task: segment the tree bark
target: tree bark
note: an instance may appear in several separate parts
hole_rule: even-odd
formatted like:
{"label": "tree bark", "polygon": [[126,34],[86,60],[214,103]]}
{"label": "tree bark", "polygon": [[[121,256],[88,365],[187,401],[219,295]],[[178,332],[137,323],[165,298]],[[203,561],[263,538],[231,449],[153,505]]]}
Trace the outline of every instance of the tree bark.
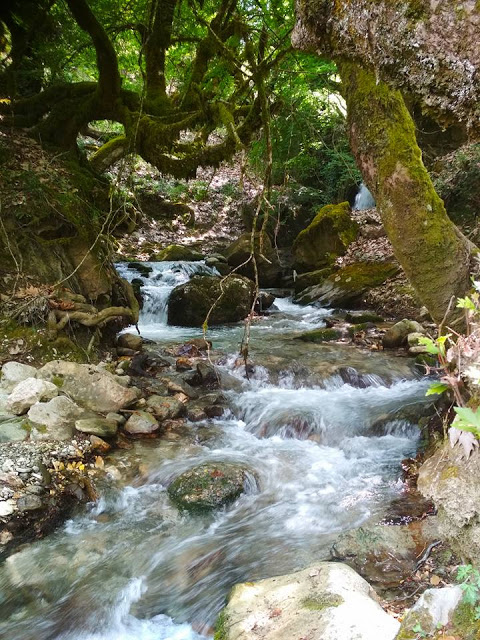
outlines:
{"label": "tree bark", "polygon": [[347,103],[349,132],[352,149],[365,181],[376,199],[378,209],[395,254],[420,298],[436,321],[440,322],[445,318],[450,322],[456,318],[456,298],[463,295],[469,289],[472,245],[448,218],[443,202],[436,193],[422,161],[421,152],[416,142],[414,125],[400,92],[377,80],[375,74],[356,63],[341,61],[338,64]]}

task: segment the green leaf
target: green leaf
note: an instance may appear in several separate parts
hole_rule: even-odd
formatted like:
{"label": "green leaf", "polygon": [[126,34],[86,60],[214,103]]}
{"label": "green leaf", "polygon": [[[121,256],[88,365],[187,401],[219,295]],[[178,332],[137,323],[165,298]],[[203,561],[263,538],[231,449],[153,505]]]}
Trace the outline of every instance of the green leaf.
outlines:
{"label": "green leaf", "polygon": [[440,353],[440,350],[435,344],[431,338],[424,337],[420,337],[418,340],[418,344],[422,345],[426,347],[426,351],[430,354],[436,355]]}
{"label": "green leaf", "polygon": [[449,385],[440,382],[436,382],[436,383],[431,384],[427,391],[425,395],[427,396],[444,393],[445,391],[449,389]]}
{"label": "green leaf", "polygon": [[477,587],[468,583],[463,583],[465,584],[460,585],[464,593],[463,601],[467,604],[475,605],[478,599],[479,591]]}
{"label": "green leaf", "polygon": [[463,581],[467,579],[471,574],[473,569],[473,567],[470,563],[466,565],[461,565],[458,567],[457,574],[457,581]]}
{"label": "green leaf", "polygon": [[456,428],[474,433],[480,432],[480,414],[468,407],[454,407],[455,414],[457,414],[452,424],[452,426]]}
{"label": "green leaf", "polygon": [[475,311],[476,309],[474,302],[468,297],[464,297],[466,298],[459,298],[457,302],[457,308],[463,308],[468,310]]}

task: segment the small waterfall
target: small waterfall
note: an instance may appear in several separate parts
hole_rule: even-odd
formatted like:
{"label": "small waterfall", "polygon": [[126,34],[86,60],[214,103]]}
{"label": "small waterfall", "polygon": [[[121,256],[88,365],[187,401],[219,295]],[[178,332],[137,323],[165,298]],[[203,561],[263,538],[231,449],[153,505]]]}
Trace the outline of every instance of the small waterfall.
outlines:
{"label": "small waterfall", "polygon": [[361,184],[355,198],[353,210],[360,211],[367,209],[372,208],[376,206],[375,201],[371,193],[364,183]]}
{"label": "small waterfall", "polygon": [[[144,306],[141,313],[139,324],[146,325],[154,324],[167,326],[167,312],[168,300],[171,292],[174,288],[190,279],[193,275],[201,275],[218,276],[216,269],[206,266],[203,261],[190,262],[184,261],[172,262],[166,261],[164,262],[141,262],[142,270],[132,269],[132,263],[117,263],[116,267],[119,274],[130,282],[135,279],[142,280],[142,292],[144,299]],[[144,274],[146,269],[151,269],[150,273]]]}

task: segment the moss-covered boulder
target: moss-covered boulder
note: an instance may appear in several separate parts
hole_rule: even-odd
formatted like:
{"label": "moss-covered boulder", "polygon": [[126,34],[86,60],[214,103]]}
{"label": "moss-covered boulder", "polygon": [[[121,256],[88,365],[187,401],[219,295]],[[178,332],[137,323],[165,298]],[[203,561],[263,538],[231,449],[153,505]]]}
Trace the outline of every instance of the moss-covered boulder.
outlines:
{"label": "moss-covered boulder", "polygon": [[342,337],[342,333],[340,330],[333,328],[324,328],[320,329],[317,329],[303,333],[297,337],[304,342],[319,343],[334,341],[338,340]]}
{"label": "moss-covered boulder", "polygon": [[[260,286],[267,287],[272,287],[278,285],[281,273],[281,269],[277,254],[268,235],[264,234],[261,241],[261,233],[255,234],[254,251],[258,272],[259,282]],[[235,268],[240,267],[236,272],[253,280],[255,276],[253,261],[249,259],[251,254],[251,233],[246,233],[241,236],[226,249],[225,256],[230,267]]]}
{"label": "moss-covered boulder", "polygon": [[294,286],[295,293],[297,294],[304,290],[313,286],[316,286],[321,284],[325,281],[327,277],[331,275],[332,271],[332,267],[324,267],[324,268],[313,271],[300,274],[299,273],[295,279]]}
{"label": "moss-covered boulder", "polygon": [[168,494],[173,503],[182,509],[199,512],[212,510],[226,505],[234,501],[244,492],[249,476],[254,477],[252,473],[238,465],[227,463],[211,463],[196,466],[177,477],[168,487]]}
{"label": "moss-covered boulder", "polygon": [[332,274],[320,285],[311,287],[303,291],[296,298],[296,302],[303,304],[309,304],[313,302],[317,302],[325,306],[340,307],[348,307],[357,303],[368,290],[382,284],[388,279],[398,273],[399,269],[397,263],[387,262],[360,262],[345,267]]}
{"label": "moss-covered boulder", "polygon": [[[383,337],[382,343],[385,348],[397,348],[409,345],[408,336],[414,333],[420,335],[425,334],[425,329],[418,322],[407,319],[403,319],[388,329]],[[410,346],[414,346],[413,342]]]}
{"label": "moss-covered boulder", "polygon": [[357,223],[350,218],[350,206],[347,201],[336,205],[327,205],[319,211],[309,226],[301,232],[294,241],[293,248],[294,267],[297,271],[306,272],[317,270],[329,265],[340,255],[344,255],[349,244],[355,240],[359,231]]}
{"label": "moss-covered boulder", "polygon": [[168,246],[159,253],[152,256],[152,261],[170,261],[174,262],[181,261],[199,261],[203,259],[203,255],[199,252],[187,246],[177,245],[173,244]]}
{"label": "moss-covered boulder", "polygon": [[211,308],[212,310],[208,320],[210,325],[236,322],[244,319],[250,311],[254,295],[254,283],[246,277],[232,275],[223,280],[219,277],[201,276],[196,276],[187,282],[175,288],[170,295],[168,306],[168,323],[172,325],[198,327],[202,326]]}

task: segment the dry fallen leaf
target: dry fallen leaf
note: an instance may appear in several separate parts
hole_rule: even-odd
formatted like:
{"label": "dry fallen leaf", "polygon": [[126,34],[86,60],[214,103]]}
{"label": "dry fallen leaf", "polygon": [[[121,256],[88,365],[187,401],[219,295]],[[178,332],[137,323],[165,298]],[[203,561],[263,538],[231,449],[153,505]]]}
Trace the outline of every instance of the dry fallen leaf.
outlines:
{"label": "dry fallen leaf", "polygon": [[441,581],[440,577],[436,575],[432,575],[430,579],[430,584],[434,586],[438,586],[439,585]]}

